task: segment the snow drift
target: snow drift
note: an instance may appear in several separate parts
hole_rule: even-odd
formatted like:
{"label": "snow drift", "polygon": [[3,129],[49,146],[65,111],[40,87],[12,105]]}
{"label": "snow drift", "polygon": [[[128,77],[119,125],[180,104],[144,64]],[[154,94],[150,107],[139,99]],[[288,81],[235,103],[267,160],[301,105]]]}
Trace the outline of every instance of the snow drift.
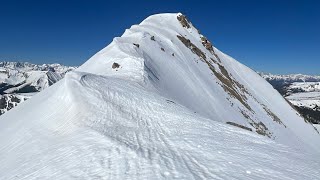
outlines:
{"label": "snow drift", "polygon": [[5,179],[124,179],[214,179],[315,179],[320,177],[319,166],[320,137],[317,131],[298,114],[266,81],[253,71],[218,50],[181,14],[157,14],[149,17],[138,25],[134,25],[121,36],[91,58],[75,71],[67,74],[65,78],[16,108],[0,117],[0,163],[6,165],[0,167],[0,178]]}

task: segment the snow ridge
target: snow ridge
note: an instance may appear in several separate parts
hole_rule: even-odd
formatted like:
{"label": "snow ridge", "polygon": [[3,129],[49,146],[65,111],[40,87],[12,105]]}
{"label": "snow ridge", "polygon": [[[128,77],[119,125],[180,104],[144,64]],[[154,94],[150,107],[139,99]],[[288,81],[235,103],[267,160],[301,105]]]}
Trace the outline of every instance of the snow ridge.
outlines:
{"label": "snow ridge", "polygon": [[320,137],[316,130],[299,115],[266,81],[253,71],[216,49],[208,39],[202,35],[198,31],[184,15],[169,13],[150,16],[138,25],[133,26],[108,46],[96,54],[76,70],[68,73],[63,79],[14,109],[0,117],[0,163],[7,165],[0,168],[1,178],[6,179],[225,179],[315,179],[320,176],[318,169],[320,162],[319,157]]}
{"label": "snow ridge", "polygon": [[[232,122],[249,128],[258,133],[285,143],[301,143],[302,139],[310,138],[309,141],[316,142],[320,146],[319,140],[314,140],[318,135],[312,125],[306,123],[296,112],[266,81],[253,71],[216,49],[182,14],[162,14],[149,17],[138,25],[134,25],[124,33],[122,37],[117,38],[108,46],[99,52],[79,67],[78,71],[131,80],[158,92],[163,96],[186,107],[202,116],[221,122]],[[114,63],[120,64],[119,68],[112,69]],[[298,138],[288,138],[292,132]],[[178,17],[182,17],[183,21],[179,21]],[[309,131],[310,135],[306,135],[305,131]],[[302,125],[304,130],[299,129]]]}

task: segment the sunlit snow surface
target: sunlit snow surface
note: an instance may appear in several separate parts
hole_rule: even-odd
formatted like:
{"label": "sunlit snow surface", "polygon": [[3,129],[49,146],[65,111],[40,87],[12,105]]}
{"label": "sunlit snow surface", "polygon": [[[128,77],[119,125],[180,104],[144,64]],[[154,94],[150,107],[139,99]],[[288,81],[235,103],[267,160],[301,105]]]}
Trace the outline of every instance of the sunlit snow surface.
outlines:
{"label": "sunlit snow surface", "polygon": [[[85,179],[155,179],[166,178],[197,179],[201,178],[232,179],[266,178],[271,179],[315,179],[319,177],[319,158],[300,149],[279,144],[269,139],[238,128],[222,124],[202,117],[185,108],[170,102],[155,93],[147,91],[138,84],[118,79],[98,76],[90,74],[70,73],[66,78],[45,92],[43,92],[16,108],[15,113],[8,113],[3,116],[10,119],[20,115],[25,117],[14,121],[6,121],[2,119],[0,130],[1,131],[0,164],[6,165],[0,167],[1,179],[45,179],[49,178],[58,179],[80,178]],[[32,111],[34,102],[38,104],[37,111]],[[52,95],[47,99],[48,94]]]}
{"label": "sunlit snow surface", "polygon": [[[277,92],[257,74],[217,50],[225,67],[238,81],[246,86],[253,97],[247,99],[255,112],[250,116],[266,124],[274,136],[270,138],[225,123],[231,121],[248,126],[247,120],[239,112],[243,106],[225,92],[210,73],[205,63],[194,61],[195,57],[193,53],[175,39],[177,33],[186,33],[195,44],[199,36],[194,28],[185,30],[176,19],[177,14],[163,14],[150,17],[138,26],[134,26],[124,34],[122,38],[116,38],[111,45],[94,56],[76,71],[68,73],[65,78],[4,115],[0,117],[0,179],[174,179],[320,179],[319,136],[310,124],[305,123]],[[286,127],[272,120],[256,102],[262,103],[279,116]],[[157,41],[150,45],[150,36],[147,32],[154,34]],[[114,62],[120,63],[120,68],[111,68]],[[140,43],[139,47],[131,43]]]}
{"label": "sunlit snow surface", "polygon": [[287,98],[293,104],[297,106],[300,106],[310,108],[320,107],[320,92],[303,92],[301,93],[296,93],[291,95],[285,98]]}
{"label": "sunlit snow surface", "polygon": [[298,89],[304,92],[300,92],[294,93],[286,97],[291,103],[297,106],[299,106],[309,108],[316,108],[320,107],[320,87],[319,82],[305,82],[301,83],[294,83],[287,88],[292,89]]}

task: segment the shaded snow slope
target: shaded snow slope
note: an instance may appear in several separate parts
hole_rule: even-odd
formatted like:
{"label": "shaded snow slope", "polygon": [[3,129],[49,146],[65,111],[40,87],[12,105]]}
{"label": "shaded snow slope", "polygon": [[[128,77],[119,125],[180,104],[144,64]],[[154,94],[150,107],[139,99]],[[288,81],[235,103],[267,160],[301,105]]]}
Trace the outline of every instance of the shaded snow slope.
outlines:
{"label": "shaded snow slope", "polygon": [[99,52],[75,71],[67,74],[65,78],[16,108],[0,117],[0,165],[0,179],[158,179],[317,179],[320,175],[318,169],[320,162],[319,156],[320,136],[311,125],[305,122],[267,82],[253,71],[213,47],[209,41],[197,31],[182,14],[160,14],[149,17],[139,25],[134,25],[119,38],[115,38],[109,46]]}

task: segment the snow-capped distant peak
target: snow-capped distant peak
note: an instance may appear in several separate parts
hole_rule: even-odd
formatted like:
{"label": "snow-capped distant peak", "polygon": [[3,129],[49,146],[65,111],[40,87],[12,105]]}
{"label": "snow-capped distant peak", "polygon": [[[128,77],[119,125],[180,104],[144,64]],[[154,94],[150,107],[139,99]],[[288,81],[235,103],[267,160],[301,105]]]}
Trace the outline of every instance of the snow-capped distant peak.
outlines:
{"label": "snow-capped distant peak", "polygon": [[259,72],[260,75],[264,78],[270,81],[275,80],[280,80],[285,81],[289,83],[296,82],[319,82],[320,80],[320,76],[307,75],[301,74],[296,74],[280,75],[268,73],[263,73]]}
{"label": "snow-capped distant peak", "polygon": [[11,62],[5,61],[0,63],[0,115],[6,112],[27,99],[38,92],[42,91],[63,78],[67,72],[74,70],[77,67],[71,67],[65,66],[58,64],[45,64],[39,65],[26,62]]}

